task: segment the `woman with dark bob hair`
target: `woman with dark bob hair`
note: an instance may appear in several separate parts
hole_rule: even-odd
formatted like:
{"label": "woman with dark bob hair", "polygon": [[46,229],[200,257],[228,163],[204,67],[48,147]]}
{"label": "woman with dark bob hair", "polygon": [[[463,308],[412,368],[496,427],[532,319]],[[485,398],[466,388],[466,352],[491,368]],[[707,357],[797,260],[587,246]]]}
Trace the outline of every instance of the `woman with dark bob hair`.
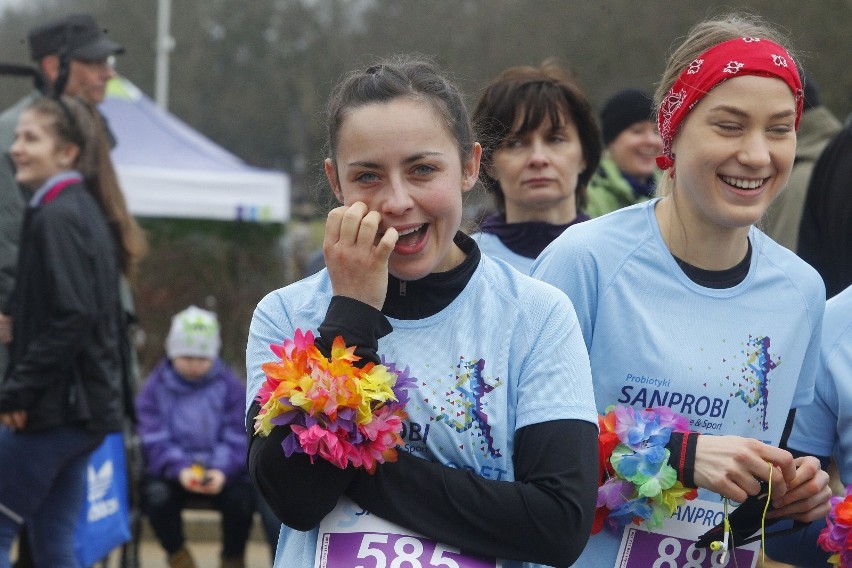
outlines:
{"label": "woman with dark bob hair", "polygon": [[484,219],[480,232],[473,235],[483,252],[506,261],[526,274],[535,257],[568,226],[589,219],[584,210],[587,200],[586,186],[598,165],[602,151],[599,130],[587,99],[568,73],[552,58],[537,67],[527,66],[507,68],[485,87],[475,108],[474,119],[478,139],[482,146],[483,184],[494,197],[497,213]]}

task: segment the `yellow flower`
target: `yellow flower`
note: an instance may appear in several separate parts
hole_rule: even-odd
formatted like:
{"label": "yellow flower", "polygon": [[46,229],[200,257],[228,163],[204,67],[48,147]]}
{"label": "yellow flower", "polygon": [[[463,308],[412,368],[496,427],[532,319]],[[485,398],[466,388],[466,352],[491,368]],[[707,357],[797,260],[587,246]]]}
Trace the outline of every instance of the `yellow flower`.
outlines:
{"label": "yellow flower", "polygon": [[396,400],[392,388],[396,381],[396,375],[389,372],[386,366],[380,365],[367,365],[363,370],[360,380],[356,382],[356,386],[360,401],[357,407],[357,423],[362,424],[368,424],[372,419],[374,409],[380,404],[390,400]]}
{"label": "yellow flower", "polygon": [[268,436],[274,426],[271,422],[272,419],[283,413],[293,410],[295,407],[285,404],[283,404],[277,399],[270,398],[264,406],[262,412],[255,417],[255,433],[259,433],[264,436]]}
{"label": "yellow flower", "polygon": [[663,491],[655,500],[666,507],[669,511],[669,515],[673,514],[677,507],[682,504],[687,500],[687,494],[696,491],[693,489],[684,487],[680,481],[676,481],[670,488]]}

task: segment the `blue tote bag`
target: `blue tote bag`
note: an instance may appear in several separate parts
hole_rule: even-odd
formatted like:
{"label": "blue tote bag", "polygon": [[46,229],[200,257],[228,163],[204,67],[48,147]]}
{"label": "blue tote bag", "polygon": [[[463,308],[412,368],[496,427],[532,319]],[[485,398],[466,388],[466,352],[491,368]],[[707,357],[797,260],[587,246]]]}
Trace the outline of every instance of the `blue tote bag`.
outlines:
{"label": "blue tote bag", "polygon": [[127,484],[128,479],[123,438],[121,432],[108,434],[102,444],[91,454],[87,470],[87,498],[82,509],[76,530],[75,545],[78,560],[82,566],[88,567],[103,559],[110,551],[130,540],[131,536],[130,530],[129,499]]}

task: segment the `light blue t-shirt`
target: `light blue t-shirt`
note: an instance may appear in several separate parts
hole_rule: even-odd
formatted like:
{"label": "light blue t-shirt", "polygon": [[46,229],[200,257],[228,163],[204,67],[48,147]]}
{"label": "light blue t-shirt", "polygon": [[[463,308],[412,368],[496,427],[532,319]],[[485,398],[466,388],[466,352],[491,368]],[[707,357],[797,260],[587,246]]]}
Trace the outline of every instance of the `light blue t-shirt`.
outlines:
{"label": "light blue t-shirt", "polygon": [[838,466],[841,481],[845,485],[852,483],[852,286],[827,301],[823,328],[821,358],[816,380],[814,402],[797,410],[793,430],[788,443],[789,447],[810,454],[822,456],[833,455]]}
{"label": "light blue t-shirt", "polygon": [[[811,401],[824,308],[824,285],[814,269],[754,227],[748,232],[753,251],[747,277],[739,284],[729,289],[710,289],[694,283],[679,267],[664,242],[654,213],[655,199],[570,227],[543,251],[532,267],[532,275],[565,291],[575,307],[590,356],[598,411],[603,413],[608,406],[619,403],[641,408],[665,405],[690,419],[691,429],[700,433],[745,436],[777,446],[790,409]],[[576,566],[597,568],[613,566],[620,540],[605,530],[592,537]],[[703,489],[699,498],[719,501],[719,496]]]}
{"label": "light blue t-shirt", "polygon": [[[551,286],[520,274],[509,266],[484,255],[467,286],[447,308],[422,320],[390,320],[394,331],[379,341],[379,353],[389,362],[408,367],[417,380],[418,389],[409,392],[403,451],[497,481],[514,481],[512,456],[515,431],[528,425],[560,419],[577,419],[597,423],[588,359],[574,311],[566,296]],[[269,294],[260,302],[253,316],[247,347],[247,407],[253,399],[264,379],[260,364],[275,359],[268,346],[293,336],[296,328],[316,331],[324,316],[333,293],[327,270]],[[301,532],[282,527],[274,567],[313,568],[317,531]],[[508,562],[506,568],[537,565]]]}
{"label": "light blue t-shirt", "polygon": [[478,245],[482,253],[505,261],[523,274],[529,274],[530,269],[535,259],[524,256],[514,252],[505,245],[497,235],[481,232],[469,235]]}

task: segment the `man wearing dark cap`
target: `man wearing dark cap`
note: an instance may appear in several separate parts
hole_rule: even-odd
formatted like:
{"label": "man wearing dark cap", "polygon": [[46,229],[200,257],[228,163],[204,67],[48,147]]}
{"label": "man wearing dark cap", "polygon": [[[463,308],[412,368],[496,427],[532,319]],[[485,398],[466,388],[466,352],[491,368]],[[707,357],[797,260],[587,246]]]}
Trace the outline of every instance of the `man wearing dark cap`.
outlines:
{"label": "man wearing dark cap", "polygon": [[596,217],[650,198],[654,193],[659,172],[655,161],[656,157],[662,150],[662,141],[654,121],[651,97],[643,91],[636,89],[625,89],[614,94],[606,102],[600,114],[603,140],[606,150],[597,170],[590,180],[587,192],[588,196],[587,215]]}
{"label": "man wearing dark cap", "polygon": [[124,52],[124,48],[107,37],[97,24],[93,17],[87,14],[73,14],[66,17],[39,25],[32,29],[28,35],[30,50],[33,59],[38,62],[49,83],[54,84],[60,72],[63,58],[67,58],[68,67],[68,81],[63,94],[80,97],[90,103],[97,104],[103,102],[106,92],[106,84],[115,74],[113,67],[113,57]]}
{"label": "man wearing dark cap", "polygon": [[[28,34],[30,52],[49,85],[54,86],[64,68],[67,72],[67,82],[64,88],[64,94],[78,97],[92,104],[98,104],[104,100],[106,93],[106,84],[115,74],[113,67],[113,57],[124,52],[124,48],[107,37],[90,14],[73,14],[35,26]],[[19,238],[26,202],[23,191],[15,182],[13,165],[9,155],[19,115],[40,93],[34,92],[19,101],[0,115],[0,311],[4,305],[14,283]],[[0,372],[4,372],[7,364],[6,346],[0,343]]]}

